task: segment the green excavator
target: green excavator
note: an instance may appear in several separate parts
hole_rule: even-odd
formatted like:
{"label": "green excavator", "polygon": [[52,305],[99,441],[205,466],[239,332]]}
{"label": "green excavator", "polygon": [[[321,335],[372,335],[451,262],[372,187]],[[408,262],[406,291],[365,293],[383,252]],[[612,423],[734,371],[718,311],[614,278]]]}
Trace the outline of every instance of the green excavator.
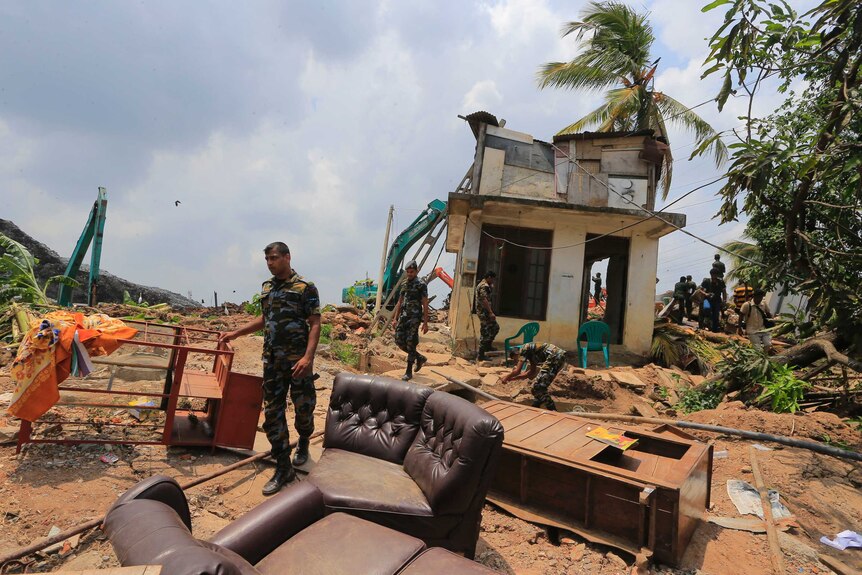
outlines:
{"label": "green excavator", "polygon": [[[92,242],[92,247],[87,287],[87,303],[93,307],[97,301],[97,287],[100,274],[100,261],[106,217],[107,201],[107,193],[105,188],[99,186],[97,199],[94,203],[85,226],[67,265],[64,275],[75,280],[85,255]],[[60,306],[71,306],[73,287],[61,284],[58,293],[57,301]]]}

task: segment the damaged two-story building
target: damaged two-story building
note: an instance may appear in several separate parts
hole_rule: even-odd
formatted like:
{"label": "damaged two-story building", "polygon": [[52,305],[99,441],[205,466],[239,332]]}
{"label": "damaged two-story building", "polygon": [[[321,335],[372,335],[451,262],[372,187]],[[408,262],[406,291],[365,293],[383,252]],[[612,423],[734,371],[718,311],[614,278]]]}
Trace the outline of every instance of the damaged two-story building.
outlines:
{"label": "damaged two-story building", "polygon": [[498,273],[494,310],[501,328],[498,340],[515,334],[524,323],[534,321],[541,325],[537,340],[551,342],[571,351],[577,348],[578,328],[586,319],[591,267],[598,261],[608,259],[604,321],[610,325],[611,343],[635,354],[648,354],[652,339],[658,244],[661,237],[685,225],[685,215],[663,212],[656,218],[645,210],[654,210],[656,189],[667,154],[667,146],[650,131],[631,133],[587,133],[555,136],[552,144],[506,128],[491,113],[479,112],[464,117],[476,138],[474,162],[458,189],[448,196],[447,251],[457,254],[449,323],[456,347],[461,353],[476,349],[479,321],[472,313],[475,286],[488,269]]}

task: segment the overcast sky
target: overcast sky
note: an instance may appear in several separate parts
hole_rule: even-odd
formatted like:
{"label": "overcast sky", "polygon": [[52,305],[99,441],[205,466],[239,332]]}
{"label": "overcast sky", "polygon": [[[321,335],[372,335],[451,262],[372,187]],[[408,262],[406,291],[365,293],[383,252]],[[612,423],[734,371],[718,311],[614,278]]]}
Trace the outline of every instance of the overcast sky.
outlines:
{"label": "overcast sky", "polygon": [[[318,285],[324,302],[339,301],[341,288],[368,274],[376,278],[388,205],[396,205],[394,233],[399,233],[434,198],[446,199],[471,163],[475,139],[459,115],[483,109],[507,120],[507,127],[544,140],[597,105],[600,95],[536,89],[535,74],[540,63],[571,58],[577,51],[572,40],[559,38],[560,25],[577,17],[585,2],[540,0],[469,1],[168,2],[33,1],[0,3],[0,214],[65,257],[70,255],[100,185],[107,188],[109,201],[101,268],[135,282],[165,288],[211,302],[213,290],[231,302],[249,299],[268,275],[261,248],[277,239],[290,244],[295,269]],[[649,10],[657,38],[653,55],[662,57],[655,85],[690,106],[715,96],[718,79],[700,80],[707,38],[716,28],[722,12],[701,14],[699,1],[656,0],[632,5]],[[661,241],[659,288],[670,288],[680,274],[706,275],[714,250],[676,232]],[[691,195],[671,210],[686,212],[691,231],[717,243],[738,237],[742,224],[719,226],[711,219],[718,207],[713,186]],[[692,135],[671,133],[676,158],[671,199],[719,174],[709,160],[685,161],[691,151]],[[745,102],[733,99],[720,116],[712,103],[697,110],[719,130],[739,125]],[[444,253],[441,263],[451,271],[453,258]]]}

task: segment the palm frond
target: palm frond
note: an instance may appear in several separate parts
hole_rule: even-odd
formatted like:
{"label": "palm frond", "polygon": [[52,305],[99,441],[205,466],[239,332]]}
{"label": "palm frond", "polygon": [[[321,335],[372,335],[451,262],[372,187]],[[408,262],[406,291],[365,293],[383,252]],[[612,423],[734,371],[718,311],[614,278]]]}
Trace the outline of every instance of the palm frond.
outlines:
{"label": "palm frond", "polygon": [[598,108],[589,113],[580,119],[559,131],[556,135],[562,135],[580,132],[591,126],[597,126],[596,131],[603,132],[615,130],[620,122],[628,120],[632,115],[633,110],[638,107],[640,99],[640,86],[634,86],[627,88],[620,88],[608,91],[605,97],[605,102]]}
{"label": "palm frond", "polygon": [[694,133],[696,144],[700,144],[712,137],[712,143],[703,151],[710,151],[714,162],[719,167],[726,161],[728,154],[727,148],[713,127],[690,108],[668,95],[657,91],[653,96],[657,107],[666,121],[679,125],[689,131]]}
{"label": "palm frond", "polygon": [[537,78],[540,88],[552,87],[574,89],[604,89],[625,78],[613,72],[594,66],[587,65],[578,61],[574,60],[568,63],[560,62],[551,62],[543,65],[537,74]]}

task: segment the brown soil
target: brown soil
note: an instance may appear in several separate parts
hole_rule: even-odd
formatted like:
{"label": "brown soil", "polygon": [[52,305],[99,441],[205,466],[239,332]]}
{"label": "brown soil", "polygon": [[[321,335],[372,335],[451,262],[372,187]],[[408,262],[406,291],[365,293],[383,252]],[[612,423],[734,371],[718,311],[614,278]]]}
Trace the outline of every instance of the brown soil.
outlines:
{"label": "brown soil", "polygon": [[[5,554],[47,536],[52,526],[65,530],[101,515],[118,495],[142,479],[161,472],[183,482],[220,469],[244,457],[230,452],[155,446],[115,446],[110,451],[120,458],[111,466],[98,459],[109,450],[99,445],[68,446],[51,444],[32,445],[16,456],[14,444],[0,445],[0,512],[4,522],[0,537],[0,554]],[[862,530],[862,465],[801,450],[768,444],[770,450],[756,453],[766,484],[781,493],[782,500],[797,517],[800,527],[780,536],[788,573],[829,573],[816,554],[828,554],[858,568],[862,565],[862,551],[837,552],[818,542],[821,535],[833,536],[844,529]],[[486,504],[476,559],[501,573],[536,574],[630,574],[634,558],[566,532],[555,533],[513,517]],[[771,574],[766,535],[730,530],[706,522],[698,528],[679,569],[652,564],[649,573],[684,574]],[[678,417],[666,400],[656,394],[662,382],[649,365],[634,372],[647,386],[638,391],[569,370],[557,377],[551,392],[560,405],[591,411],[625,413],[652,408],[661,416]],[[264,500],[259,490],[272,471],[268,464],[260,463],[233,471],[188,491],[196,536],[204,539]],[[830,442],[862,450],[860,434],[831,414],[777,415],[732,403],[684,417],[688,420]],[[22,562],[0,567],[2,573],[37,572],[110,567],[118,564],[113,552],[98,530],[91,530],[67,549],[26,557]],[[752,481],[749,442],[730,437],[696,432],[700,439],[713,442],[717,454],[713,469],[710,513],[727,518],[739,515],[725,492],[727,479]],[[484,377],[484,389],[526,403],[532,399],[522,381],[500,386],[491,382],[502,369],[475,366],[453,358],[450,365]],[[330,352],[321,353],[316,366],[319,373],[316,418],[318,429],[322,428],[334,374],[349,368],[339,363]],[[235,370],[259,374],[261,338],[252,336],[236,340]],[[230,329],[249,320],[249,316],[236,315],[207,318],[183,317],[182,323],[213,329]],[[398,367],[403,366],[403,354],[393,348],[388,337],[373,341],[369,348]],[[435,354],[448,351],[437,333],[423,339],[423,348]],[[344,340],[355,345],[364,342],[345,321]],[[7,367],[0,371],[0,393],[12,391]],[[0,428],[18,425],[0,415]],[[312,448],[312,459],[319,457],[319,442]]]}

